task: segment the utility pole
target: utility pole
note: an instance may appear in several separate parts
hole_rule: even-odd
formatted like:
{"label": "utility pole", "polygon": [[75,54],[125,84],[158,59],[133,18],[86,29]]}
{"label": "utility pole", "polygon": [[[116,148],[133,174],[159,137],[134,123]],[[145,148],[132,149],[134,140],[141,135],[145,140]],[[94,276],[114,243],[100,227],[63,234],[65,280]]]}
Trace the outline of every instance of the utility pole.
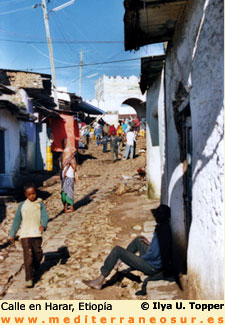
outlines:
{"label": "utility pole", "polygon": [[48,46],[50,61],[52,76],[52,82],[53,86],[54,98],[55,104],[58,106],[55,108],[59,109],[58,99],[57,90],[56,77],[54,61],[52,44],[50,34],[49,22],[49,18],[47,10],[46,0],[42,0],[42,6],[44,17],[45,27],[46,31],[46,35]]}
{"label": "utility pole", "polygon": [[78,96],[82,97],[81,96],[82,82],[82,72],[83,58],[83,50],[81,50],[80,53],[80,69],[79,84],[79,91]]}

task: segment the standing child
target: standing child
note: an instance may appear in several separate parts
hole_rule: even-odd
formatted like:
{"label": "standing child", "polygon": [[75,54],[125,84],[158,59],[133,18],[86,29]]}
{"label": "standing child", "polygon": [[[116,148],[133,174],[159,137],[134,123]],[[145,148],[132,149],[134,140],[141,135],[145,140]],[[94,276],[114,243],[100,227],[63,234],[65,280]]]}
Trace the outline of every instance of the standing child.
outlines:
{"label": "standing child", "polygon": [[76,183],[78,182],[77,171],[77,166],[75,156],[76,152],[76,148],[75,150],[69,146],[66,146],[66,147],[63,152],[61,162],[61,175],[62,189],[61,196],[62,202],[64,206],[64,212],[67,213],[74,212],[74,183],[78,184]]}
{"label": "standing child", "polygon": [[20,204],[18,208],[11,228],[10,235],[10,242],[14,244],[15,236],[20,226],[21,226],[20,237],[24,255],[24,259],[26,282],[26,287],[30,288],[33,287],[34,281],[34,271],[38,269],[43,255],[41,244],[42,244],[42,234],[47,227],[48,219],[48,215],[45,206],[40,198],[36,199],[37,195],[35,186],[32,184],[26,184],[24,187],[24,192],[27,199]]}

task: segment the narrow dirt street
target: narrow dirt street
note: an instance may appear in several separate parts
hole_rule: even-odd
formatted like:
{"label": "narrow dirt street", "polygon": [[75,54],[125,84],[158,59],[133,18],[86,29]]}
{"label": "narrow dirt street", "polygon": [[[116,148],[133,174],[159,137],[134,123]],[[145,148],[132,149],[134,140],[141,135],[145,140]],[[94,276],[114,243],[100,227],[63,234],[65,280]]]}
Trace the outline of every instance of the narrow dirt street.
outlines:
{"label": "narrow dirt street", "polygon": [[[131,277],[120,272],[114,277],[115,271],[107,280],[111,279],[101,291],[88,288],[82,283],[82,279],[90,279],[99,275],[100,266],[113,246],[118,245],[125,247],[131,239],[138,235],[142,234],[151,239],[154,230],[155,222],[150,210],[158,205],[160,201],[148,200],[146,194],[146,182],[137,174],[137,169],[145,167],[145,139],[139,138],[137,145],[137,157],[132,160],[112,162],[110,152],[103,154],[101,146],[97,147],[93,141],[90,145],[88,150],[81,152],[82,163],[78,168],[79,182],[75,188],[75,212],[70,214],[63,214],[60,196],[60,181],[51,186],[38,188],[47,197],[44,201],[48,212],[50,220],[47,230],[44,234],[43,242],[44,257],[35,287],[31,289],[25,289],[22,248],[18,240],[14,246],[7,245],[9,231],[19,202],[6,202],[6,217],[1,225],[0,236],[0,293],[2,299],[121,299],[186,299],[186,290],[181,290],[175,281],[165,281],[161,280],[148,282],[147,289],[147,296],[136,296],[135,292],[141,289],[141,282],[147,277],[139,272],[133,272]],[[123,265],[120,270],[127,268]]]}

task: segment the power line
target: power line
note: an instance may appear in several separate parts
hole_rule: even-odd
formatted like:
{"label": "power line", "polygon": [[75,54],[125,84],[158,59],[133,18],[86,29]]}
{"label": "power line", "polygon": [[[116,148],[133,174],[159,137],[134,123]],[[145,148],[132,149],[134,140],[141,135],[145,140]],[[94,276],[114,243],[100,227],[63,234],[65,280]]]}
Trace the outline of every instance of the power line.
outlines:
{"label": "power line", "polygon": [[4,15],[13,13],[21,11],[26,11],[24,10],[32,9],[32,7],[30,6],[22,8],[21,8],[9,11],[5,12],[0,12],[0,15]]}
{"label": "power line", "polygon": [[1,2],[0,5],[7,6],[7,5],[11,5],[13,3],[17,3],[15,2],[19,3],[24,2],[29,0],[13,0],[9,1]]}
{"label": "power line", "polygon": [[[116,63],[132,61],[140,60],[142,58],[135,58],[131,59],[127,59],[121,60],[109,61],[101,62],[82,64],[83,68],[85,66],[91,66],[107,64]],[[72,68],[78,67],[81,65],[79,64],[75,65],[73,65],[61,67],[55,67],[55,69],[59,69]],[[37,68],[37,70],[48,70],[51,68],[47,67],[49,68]],[[29,69],[29,71],[32,71],[32,69]]]}
{"label": "power line", "polygon": [[[31,44],[31,47],[36,50],[39,54],[49,59],[50,59],[50,57],[37,48],[35,46]],[[73,64],[70,62],[66,62],[55,59],[53,60],[59,63],[66,64]]]}
{"label": "power line", "polygon": [[[55,40],[57,41],[52,41],[52,43],[56,43],[60,44],[60,43],[64,44],[67,43],[74,44],[84,43],[91,44],[122,44],[125,42],[121,41],[93,41],[77,40],[73,40],[69,41],[65,40]],[[21,40],[16,40],[4,39],[0,39],[0,41],[12,42],[19,43],[34,43],[45,44],[48,42],[46,41],[39,41]]]}
{"label": "power line", "polygon": [[[97,70],[94,68],[93,68],[89,70],[82,76],[84,77],[91,73],[92,72]],[[77,82],[75,81],[79,80],[79,78],[75,78],[77,79],[74,79],[65,85],[67,86],[74,82]],[[109,58],[111,60],[114,56],[115,58],[118,54],[122,54],[120,53],[124,51],[119,51],[119,52],[115,54]],[[101,65],[100,66],[101,68]]]}

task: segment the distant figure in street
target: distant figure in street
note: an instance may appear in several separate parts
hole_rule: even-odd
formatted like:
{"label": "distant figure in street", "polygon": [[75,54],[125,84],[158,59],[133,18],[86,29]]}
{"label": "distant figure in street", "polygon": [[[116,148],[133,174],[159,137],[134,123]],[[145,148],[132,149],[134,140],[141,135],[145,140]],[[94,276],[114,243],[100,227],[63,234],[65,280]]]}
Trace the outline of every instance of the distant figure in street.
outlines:
{"label": "distant figure in street", "polygon": [[98,146],[102,143],[101,142],[102,128],[100,124],[98,124],[95,128],[96,142],[96,143]]}
{"label": "distant figure in street", "polygon": [[137,116],[134,120],[134,129],[138,134],[140,127],[140,121]]}
{"label": "distant figure in street", "polygon": [[66,148],[65,146],[62,156],[60,165],[61,167],[61,175],[62,189],[61,196],[62,202],[64,206],[64,212],[66,213],[73,212],[74,210],[74,183],[78,183],[77,172],[76,174],[77,169],[76,158],[75,160],[76,148],[74,151],[71,147],[67,142]]}
{"label": "distant figure in street", "polygon": [[88,124],[85,128],[84,132],[83,136],[84,135],[86,141],[85,146],[86,144],[86,148],[88,148],[90,136],[90,128],[91,128]]}
{"label": "distant figure in street", "polygon": [[118,152],[120,141],[119,137],[117,136],[115,131],[112,131],[112,133],[110,139],[111,150],[112,154],[112,159],[114,163],[117,159],[118,161],[118,153],[120,152]]}
{"label": "distant figure in street", "polygon": [[104,135],[102,139],[103,149],[103,153],[106,153],[107,151],[108,136],[109,135],[105,134]]}
{"label": "distant figure in street", "polygon": [[[101,289],[106,277],[110,274],[113,269],[117,270],[121,262],[123,262],[134,270],[138,270],[147,275],[153,276],[158,273],[163,272],[171,262],[172,238],[170,226],[170,208],[165,205],[161,205],[157,208],[152,210],[153,215],[155,218],[157,223],[151,243],[143,236],[136,237],[128,246],[126,249],[119,246],[115,246],[105,260],[103,265],[100,270],[102,275],[93,280],[83,280],[84,283],[90,287],[96,289]],[[139,257],[134,253],[139,252]]]}
{"label": "distant figure in street", "polygon": [[29,288],[33,287],[34,281],[34,271],[38,270],[43,254],[41,244],[42,246],[42,234],[47,227],[48,219],[48,215],[45,207],[41,199],[37,197],[36,189],[34,185],[30,183],[24,186],[24,193],[27,199],[20,204],[18,208],[11,228],[10,235],[10,242],[14,244],[15,236],[20,226],[21,226],[20,233],[20,237],[24,255],[25,276],[26,282],[26,287]]}
{"label": "distant figure in street", "polygon": [[119,137],[123,135],[123,130],[121,124],[121,122],[120,122],[117,128],[117,136]]}
{"label": "distant figure in street", "polygon": [[132,126],[131,123],[132,125],[131,121],[128,121],[127,124],[126,132],[127,134],[130,130]]}
{"label": "distant figure in street", "polygon": [[127,128],[127,124],[125,120],[124,120],[121,126],[123,131],[123,133],[125,133]]}
{"label": "distant figure in street", "polygon": [[128,159],[128,158],[130,154],[130,158],[133,159],[134,157],[134,148],[135,142],[136,140],[134,130],[132,126],[128,132],[127,131],[126,138],[126,148],[124,156],[124,160]]}
{"label": "distant figure in street", "polygon": [[109,131],[109,124],[105,122],[104,126],[103,127],[103,136],[107,135],[108,137]]}
{"label": "distant figure in street", "polygon": [[114,125],[113,123],[111,126],[110,124],[108,136],[110,137],[113,133],[116,134],[116,129]]}

